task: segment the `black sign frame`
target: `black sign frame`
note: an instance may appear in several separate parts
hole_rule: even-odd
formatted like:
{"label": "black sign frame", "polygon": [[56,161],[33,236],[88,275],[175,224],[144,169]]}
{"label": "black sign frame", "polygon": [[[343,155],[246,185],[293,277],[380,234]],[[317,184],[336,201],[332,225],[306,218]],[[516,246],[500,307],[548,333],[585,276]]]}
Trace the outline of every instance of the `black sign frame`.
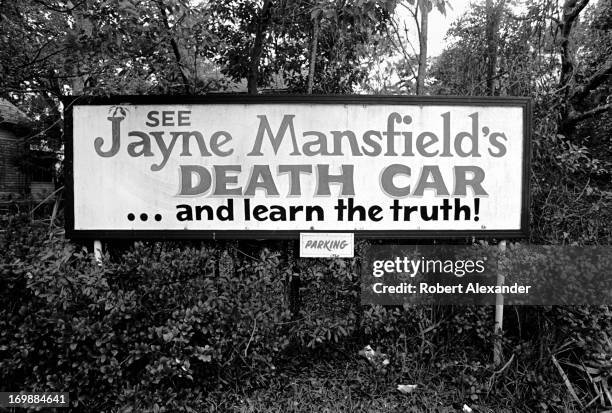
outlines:
{"label": "black sign frame", "polygon": [[[440,96],[360,95],[263,95],[211,94],[203,96],[166,95],[110,96],[75,96],[63,97],[64,115],[65,156],[64,164],[66,204],[65,208],[65,233],[67,238],[88,240],[127,239],[157,240],[234,239],[299,239],[300,232],[354,232],[356,238],[388,240],[408,240],[457,239],[471,237],[482,239],[517,239],[529,237],[530,173],[532,114],[532,100],[526,97],[488,97]],[[87,230],[75,229],[74,222],[73,145],[73,106],[78,105],[210,104],[211,104],[280,104],[354,104],[377,105],[479,106],[486,107],[497,106],[520,107],[523,111],[523,132],[521,213],[520,228],[505,230],[364,230],[355,231],[339,230],[318,230],[314,231],[300,230]]]}

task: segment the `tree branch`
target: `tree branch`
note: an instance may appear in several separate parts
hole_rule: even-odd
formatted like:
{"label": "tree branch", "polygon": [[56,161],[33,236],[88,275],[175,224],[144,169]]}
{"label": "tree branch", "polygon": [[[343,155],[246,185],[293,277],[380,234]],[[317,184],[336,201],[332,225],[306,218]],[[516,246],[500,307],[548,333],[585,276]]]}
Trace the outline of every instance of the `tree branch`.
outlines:
{"label": "tree branch", "polygon": [[157,3],[163,20],[164,26],[169,33],[168,34],[175,58],[179,67],[179,70],[184,83],[185,92],[189,94],[191,89],[190,84],[189,77],[187,76],[186,69],[182,62],[182,56],[177,42],[175,38],[171,35],[170,30],[171,30],[168,19],[163,0],[161,0]]}
{"label": "tree branch", "polygon": [[257,89],[259,77],[259,68],[260,60],[264,47],[263,43],[271,17],[272,0],[265,0],[259,15],[256,17],[257,21],[254,43],[250,53],[249,68],[247,79],[247,84],[248,94],[257,94]]}
{"label": "tree branch", "polygon": [[567,20],[571,20],[572,22],[577,18],[580,13],[586,6],[589,2],[589,0],[579,0],[581,1],[573,0],[566,0],[564,7],[564,12],[567,16]]}
{"label": "tree branch", "polygon": [[589,2],[589,0],[565,0],[563,7],[563,18],[560,26],[561,40],[561,57],[562,61],[559,85],[561,87],[570,83],[574,76],[574,64],[573,59],[574,57],[570,49],[570,37],[574,23],[579,14]]}
{"label": "tree branch", "polygon": [[580,101],[587,97],[590,91],[595,89],[607,80],[609,79],[612,74],[612,57],[610,57],[586,82],[585,84],[580,86],[576,88],[575,92],[571,95],[571,99],[576,101]]}
{"label": "tree branch", "polygon": [[47,60],[52,57],[65,51],[66,50],[70,49],[70,47],[64,47],[49,53],[43,57],[39,59],[39,55],[42,50],[42,48],[40,49],[35,58],[28,62],[18,66],[15,67],[18,69],[22,69],[31,66],[35,64],[39,64]]}
{"label": "tree branch", "polygon": [[414,56],[417,56],[418,54],[413,44],[410,40],[409,31],[407,27],[405,20],[403,23],[404,27],[403,29],[404,31],[404,35],[407,43],[411,48],[413,52]]}
{"label": "tree branch", "polygon": [[[393,18],[390,21],[391,28],[392,27],[397,38],[397,45],[395,42],[391,33],[390,34],[387,26],[386,28],[387,32],[390,36],[389,37],[391,42],[396,49],[402,52],[407,65],[414,78],[418,77],[417,76],[414,69],[410,63],[410,56],[404,45],[398,29],[397,24]],[[406,39],[408,43],[413,49],[415,57],[417,54],[408,38],[406,34]]]}
{"label": "tree branch", "polygon": [[599,106],[585,112],[575,113],[571,114],[567,120],[564,126],[569,127],[576,125],[577,123],[596,115],[612,109],[612,102],[604,105]]}
{"label": "tree branch", "polygon": [[34,2],[39,4],[45,7],[50,10],[61,13],[70,13],[77,8],[84,4],[86,0],[83,0],[75,5],[73,5],[67,8],[63,8],[60,6],[54,4],[50,4],[45,2],[41,0],[34,0]]}
{"label": "tree branch", "polygon": [[417,33],[420,33],[421,29],[420,30],[420,25],[418,17],[418,2],[416,2],[415,8],[414,12],[408,5],[406,5],[402,2],[400,2],[400,6],[401,5],[411,13],[415,22],[417,30]]}
{"label": "tree branch", "polygon": [[316,65],[316,61],[317,47],[319,32],[319,18],[315,17],[313,20],[313,32],[311,42],[310,59],[308,75],[307,94],[312,94],[314,80],[314,76]]}

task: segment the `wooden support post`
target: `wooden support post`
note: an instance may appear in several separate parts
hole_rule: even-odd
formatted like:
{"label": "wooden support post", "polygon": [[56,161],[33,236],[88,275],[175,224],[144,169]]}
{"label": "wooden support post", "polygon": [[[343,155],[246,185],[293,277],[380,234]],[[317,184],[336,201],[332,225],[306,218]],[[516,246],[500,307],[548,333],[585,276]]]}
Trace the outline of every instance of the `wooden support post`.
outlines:
{"label": "wooden support post", "polygon": [[101,264],[102,260],[102,244],[100,240],[94,240],[93,244],[94,254],[96,260],[98,264]]}
{"label": "wooden support post", "polygon": [[355,302],[356,309],[355,330],[355,337],[359,340],[359,344],[363,344],[364,335],[362,330],[363,318],[363,308],[361,304],[361,282],[363,259],[363,255],[362,249],[364,248],[363,244],[359,245],[355,243],[354,247],[353,274],[356,280],[353,280],[355,284],[354,285],[356,289]]}
{"label": "wooden support post", "polygon": [[224,248],[219,244],[221,243],[216,243],[213,255],[214,253],[214,267],[213,272],[215,280],[219,281],[218,280],[221,274],[220,270],[221,268],[221,261],[223,254]]}
{"label": "wooden support post", "polygon": [[[497,366],[501,363],[502,357],[502,340],[503,322],[504,300],[503,294],[500,293],[496,294],[495,313],[494,337],[493,360],[495,366]],[[505,280],[505,263],[503,263],[506,247],[506,240],[501,240],[498,246],[500,254],[499,255],[497,278],[497,285],[500,286],[504,284]]]}
{"label": "wooden support post", "polygon": [[301,304],[300,287],[301,286],[299,268],[297,264],[297,260],[299,257],[299,241],[290,240],[286,242],[287,260],[287,264],[290,270],[289,291],[289,304],[292,315],[292,319],[295,320],[299,318]]}

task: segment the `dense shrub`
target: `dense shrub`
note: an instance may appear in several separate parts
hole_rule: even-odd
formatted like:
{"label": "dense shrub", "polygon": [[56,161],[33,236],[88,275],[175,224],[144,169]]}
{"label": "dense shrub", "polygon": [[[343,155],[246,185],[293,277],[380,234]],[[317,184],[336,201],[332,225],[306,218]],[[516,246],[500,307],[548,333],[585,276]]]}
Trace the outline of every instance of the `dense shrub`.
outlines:
{"label": "dense shrub", "polygon": [[15,218],[3,234],[0,243],[0,387],[1,391],[21,389],[70,392],[79,410],[98,411],[117,406],[134,406],[139,412],[148,408],[177,411],[186,397],[204,404],[206,387],[218,380],[254,370],[274,369],[274,357],[289,344],[285,322],[289,319],[284,292],[285,283],[278,270],[278,259],[272,255],[263,255],[256,261],[234,271],[214,271],[220,260],[219,251],[207,245],[180,248],[167,244],[136,244],[116,262],[106,259],[103,265],[98,265],[92,255],[68,242],[46,238],[45,227],[31,226]]}
{"label": "dense shrub", "polygon": [[[506,369],[504,381],[492,381],[491,371],[484,367],[491,362],[492,334],[492,307],[439,307],[435,306],[367,307],[360,306],[359,260],[294,260],[282,254],[255,248],[237,256],[231,244],[137,242],[106,256],[100,266],[86,248],[48,234],[48,228],[23,217],[13,217],[0,235],[0,391],[18,390],[69,391],[75,411],[195,411],[208,409],[211,395],[238,385],[243,389],[258,387],[288,366],[308,365],[309,358],[356,357],[359,349],[368,344],[387,353],[391,360],[388,377],[403,377],[407,368],[420,365],[445,366],[473,398],[492,391],[520,393],[523,404],[536,410],[546,406],[559,409],[566,403],[565,386],[552,360],[553,355],[562,363],[580,398],[591,400],[598,391],[588,382],[590,373],[602,387],[612,375],[611,349],[612,318],[607,307],[548,307],[507,309],[504,351],[516,357],[516,366]],[[290,284],[299,276],[301,301],[295,312],[291,312]]]}

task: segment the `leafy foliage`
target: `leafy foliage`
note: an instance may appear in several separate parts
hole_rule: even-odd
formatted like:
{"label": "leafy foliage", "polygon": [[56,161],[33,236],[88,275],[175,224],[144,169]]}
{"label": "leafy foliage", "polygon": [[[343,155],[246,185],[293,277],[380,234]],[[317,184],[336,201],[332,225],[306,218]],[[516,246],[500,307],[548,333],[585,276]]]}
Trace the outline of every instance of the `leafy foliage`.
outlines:
{"label": "leafy foliage", "polygon": [[263,46],[262,63],[260,67],[259,86],[274,89],[287,88],[289,92],[302,93],[306,91],[309,63],[309,53],[314,22],[318,21],[320,29],[318,36],[318,52],[316,58],[315,93],[348,93],[366,75],[360,66],[362,46],[372,41],[384,28],[383,23],[396,4],[393,0],[364,0],[347,2],[336,1],[332,2],[283,1],[272,4],[266,34],[257,33],[259,3],[250,1],[219,2],[212,5],[211,12],[217,22],[211,30],[218,38],[227,39],[217,50],[217,61],[225,74],[236,81],[246,78],[250,69],[250,60],[244,58],[252,51],[257,36],[265,36],[267,40]]}
{"label": "leafy foliage", "polygon": [[223,273],[215,275],[216,252],[210,247],[177,248],[170,246],[161,249],[140,243],[124,254],[118,264],[108,261],[100,267],[86,251],[66,242],[44,239],[45,227],[24,231],[21,222],[14,220],[0,241],[1,255],[0,365],[2,389],[26,388],[70,391],[79,398],[74,405],[84,410],[97,411],[111,401],[110,393],[118,406],[128,403],[139,411],[158,405],[165,411],[175,411],[182,398],[189,394],[192,400],[204,403],[205,384],[219,376],[232,377],[242,371],[274,369],[273,358],[289,344],[283,325],[289,315],[283,304],[283,279],[277,276],[274,257],[263,257],[260,263],[240,269],[238,277]]}
{"label": "leafy foliage", "polygon": [[[282,256],[265,249],[256,257],[233,258],[228,244],[137,243],[105,257],[102,266],[82,247],[48,235],[46,226],[30,223],[28,216],[13,216],[0,237],[0,391],[18,388],[71,392],[74,411],[199,411],[209,409],[212,396],[226,400],[235,385],[246,391],[264,388],[299,369],[322,368],[317,363],[353,363],[355,384],[366,394],[378,394],[394,383],[418,380],[447,381],[471,402],[491,403],[498,398],[513,397],[522,410],[563,409],[570,401],[549,357],[554,354],[570,375],[581,398],[589,394],[588,374],[607,380],[612,372],[609,364],[611,319],[608,308],[524,308],[507,318],[504,347],[518,362],[501,377],[488,363],[493,334],[491,328],[491,307],[362,307],[359,303],[358,260],[323,260],[297,261],[291,271]],[[390,365],[381,370],[357,360],[357,350],[367,343],[389,354]],[[293,315],[290,310],[289,281],[298,273],[301,280],[301,308]],[[428,377],[435,370],[440,377]]]}
{"label": "leafy foliage", "polygon": [[[525,13],[519,16],[506,4],[499,27],[497,50],[498,55],[493,95],[531,96],[534,103],[532,159],[532,242],[559,244],[609,244],[612,239],[610,208],[612,161],[609,138],[611,125],[608,113],[586,118],[580,122],[572,133],[559,133],[565,105],[562,91],[570,87],[579,90],[582,79],[589,78],[606,60],[599,52],[609,47],[608,43],[612,40],[606,25],[609,6],[605,1],[585,10],[585,22],[578,25],[573,37],[580,44],[576,83],[560,89],[557,74],[560,70],[558,28],[560,10],[555,2],[542,1],[527,4]],[[482,5],[476,5],[452,26],[448,34],[452,42],[436,61],[432,69],[434,93],[481,95],[486,94],[487,74],[485,63],[487,56],[486,41],[487,9]],[[610,87],[610,82],[604,82],[580,104],[584,109],[604,103]]]}

